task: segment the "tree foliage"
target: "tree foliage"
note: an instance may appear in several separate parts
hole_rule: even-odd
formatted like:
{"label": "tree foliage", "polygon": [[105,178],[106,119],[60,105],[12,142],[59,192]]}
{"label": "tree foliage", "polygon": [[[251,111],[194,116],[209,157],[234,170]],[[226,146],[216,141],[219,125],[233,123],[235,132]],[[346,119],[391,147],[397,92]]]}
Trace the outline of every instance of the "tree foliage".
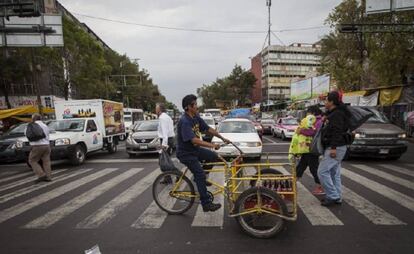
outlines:
{"label": "tree foliage", "polygon": [[338,87],[348,91],[356,90],[368,87],[388,86],[406,83],[408,74],[414,73],[414,33],[377,33],[349,34],[339,33],[338,24],[355,23],[371,24],[376,23],[414,23],[414,16],[412,12],[397,12],[393,14],[388,13],[365,16],[365,1],[349,0],[343,0],[329,15],[326,21],[333,29],[333,31],[320,40],[322,45],[321,54],[322,58],[320,72],[325,73],[330,73],[337,82]]}
{"label": "tree foliage", "polygon": [[[117,101],[123,101],[126,106],[141,108],[148,111],[154,111],[156,102],[166,102],[165,98],[161,93],[146,70],[139,70],[137,63],[133,62],[125,55],[121,55],[114,51],[103,47],[76,23],[70,19],[63,17],[64,48],[16,48],[10,51],[9,57],[5,58],[4,51],[0,51],[0,92],[5,95],[7,100],[9,88],[11,83],[33,82],[34,73],[39,77],[46,73],[58,89],[57,94],[62,94],[67,100],[71,95],[73,99],[87,99],[96,98],[109,99]],[[39,70],[32,66],[32,62],[39,66]],[[119,75],[126,75],[125,79]]]}
{"label": "tree foliage", "polygon": [[221,78],[217,78],[212,84],[208,85],[204,84],[202,87],[197,89],[198,96],[202,98],[204,107],[216,107],[216,101],[232,102],[236,102],[237,100],[237,105],[241,106],[245,106],[251,103],[251,91],[256,81],[256,79],[252,73],[243,69],[240,65],[235,65],[232,71],[228,76]]}

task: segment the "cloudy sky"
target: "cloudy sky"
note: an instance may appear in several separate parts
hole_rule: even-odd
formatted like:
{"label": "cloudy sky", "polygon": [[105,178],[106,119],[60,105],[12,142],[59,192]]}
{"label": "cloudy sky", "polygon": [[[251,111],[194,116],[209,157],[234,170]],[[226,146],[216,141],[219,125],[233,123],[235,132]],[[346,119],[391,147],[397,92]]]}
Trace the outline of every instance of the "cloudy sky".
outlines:
{"label": "cloudy sky", "polygon": [[[229,73],[236,63],[247,69],[251,68],[249,57],[256,55],[262,48],[265,41],[266,33],[246,34],[233,34],[178,31],[144,27],[140,26],[100,20],[78,14],[127,22],[163,26],[197,29],[255,31],[267,31],[267,13],[266,0],[121,0],[117,1],[109,0],[59,0],[62,4],[90,27],[113,49],[122,54],[126,54],[131,58],[140,58],[140,66],[148,70],[156,84],[160,87],[162,93],[171,101],[180,107],[182,97],[187,94],[196,92],[197,88]],[[272,30],[276,31],[280,30],[322,26],[329,12],[342,0],[272,0]],[[313,30],[274,32],[286,45],[296,42],[314,43],[329,31],[326,27]],[[276,38],[272,36],[272,44],[282,44]]]}

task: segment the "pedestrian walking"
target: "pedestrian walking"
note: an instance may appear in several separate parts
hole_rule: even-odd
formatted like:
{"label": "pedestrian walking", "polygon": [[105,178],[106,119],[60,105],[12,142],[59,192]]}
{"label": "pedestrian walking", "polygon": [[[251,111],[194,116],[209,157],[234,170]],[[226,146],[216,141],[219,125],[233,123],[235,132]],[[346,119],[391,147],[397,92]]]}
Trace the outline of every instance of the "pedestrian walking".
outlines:
{"label": "pedestrian walking", "polygon": [[341,169],[341,163],[345,156],[347,149],[347,145],[349,142],[348,131],[349,127],[348,119],[350,118],[350,114],[343,103],[340,95],[336,90],[328,94],[325,104],[325,108],[327,109],[327,113],[322,131],[321,141],[324,148],[324,153],[318,169],[318,176],[322,186],[326,194],[324,199],[322,200],[321,205],[326,206],[330,206],[342,203]]}
{"label": "pedestrian walking", "polygon": [[161,148],[166,150],[169,155],[172,155],[175,144],[174,139],[175,135],[174,130],[174,124],[172,119],[166,112],[166,108],[164,104],[159,102],[156,106],[156,113],[158,117],[159,121],[158,130],[158,136],[160,140]]}
{"label": "pedestrian walking", "polygon": [[[301,178],[306,169],[309,167],[311,173],[314,179],[316,186],[312,193],[315,195],[324,195],[325,193],[320,183],[318,175],[319,159],[319,155],[314,153],[308,152],[310,153],[303,153],[296,168],[298,178]],[[321,127],[322,125],[322,111],[315,105],[308,108],[307,112],[307,116],[312,115],[316,117],[316,120],[312,127],[308,128],[298,128],[296,131],[297,134],[303,135],[310,138],[309,141],[312,142],[312,138]]]}
{"label": "pedestrian walking", "polygon": [[[45,181],[49,182],[52,181],[51,174],[51,161],[50,157],[51,151],[49,143],[49,128],[41,120],[41,115],[36,113],[32,115],[32,122],[28,124],[26,129],[25,134],[28,139],[30,143],[31,149],[28,160],[30,165],[35,173],[38,177],[37,182]],[[42,160],[42,164],[38,163]]]}

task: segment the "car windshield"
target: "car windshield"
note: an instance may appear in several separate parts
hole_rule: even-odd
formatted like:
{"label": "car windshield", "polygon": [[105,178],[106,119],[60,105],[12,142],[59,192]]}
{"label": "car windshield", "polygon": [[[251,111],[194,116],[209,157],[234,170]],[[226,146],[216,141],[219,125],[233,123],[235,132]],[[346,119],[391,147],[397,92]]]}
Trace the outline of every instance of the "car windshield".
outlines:
{"label": "car windshield", "polygon": [[75,132],[83,131],[85,124],[85,120],[60,120],[56,121],[51,121],[48,125],[49,128],[55,131],[77,131]]}
{"label": "car windshield", "polygon": [[387,117],[382,113],[375,109],[367,108],[363,108],[373,113],[374,115],[367,120],[367,123],[389,123],[389,121]]}
{"label": "car windshield", "polygon": [[27,127],[27,124],[21,124],[17,126],[8,131],[5,135],[24,135],[26,127]]}
{"label": "car windshield", "polygon": [[209,125],[215,125],[214,119],[204,118],[202,119]]}
{"label": "car windshield", "polygon": [[293,118],[289,118],[287,119],[283,119],[282,122],[283,125],[298,125],[298,123],[297,119]]}
{"label": "car windshield", "polygon": [[273,120],[262,120],[261,123],[264,124],[275,124],[275,121]]}
{"label": "car windshield", "polygon": [[127,117],[124,116],[124,121],[128,122],[132,122],[132,117],[129,116]]}
{"label": "car windshield", "polygon": [[221,133],[256,133],[256,130],[253,124],[249,122],[238,122],[234,121],[236,122],[225,122],[220,125],[218,132]]}
{"label": "car windshield", "polygon": [[142,122],[139,126],[138,124],[135,129],[137,132],[150,131],[157,131],[158,129],[158,121],[144,121],[146,122]]}

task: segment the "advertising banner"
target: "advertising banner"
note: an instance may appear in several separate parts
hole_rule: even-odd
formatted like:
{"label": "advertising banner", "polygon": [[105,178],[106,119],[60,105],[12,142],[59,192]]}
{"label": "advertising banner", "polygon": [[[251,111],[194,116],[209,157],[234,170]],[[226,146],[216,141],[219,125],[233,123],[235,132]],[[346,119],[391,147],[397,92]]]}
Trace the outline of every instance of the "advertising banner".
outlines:
{"label": "advertising banner", "polygon": [[106,135],[110,135],[119,134],[125,132],[124,123],[123,108],[123,104],[109,101],[104,101],[103,104],[103,110],[105,129]]}
{"label": "advertising banner", "polygon": [[330,89],[330,76],[328,75],[324,75],[320,76],[314,77],[312,79],[312,98],[317,98],[319,95],[328,93]]}
{"label": "advertising banner", "polygon": [[298,81],[294,83],[291,84],[291,100],[294,101],[310,99],[311,97],[312,90],[311,85],[311,79],[306,79],[304,80]]}

